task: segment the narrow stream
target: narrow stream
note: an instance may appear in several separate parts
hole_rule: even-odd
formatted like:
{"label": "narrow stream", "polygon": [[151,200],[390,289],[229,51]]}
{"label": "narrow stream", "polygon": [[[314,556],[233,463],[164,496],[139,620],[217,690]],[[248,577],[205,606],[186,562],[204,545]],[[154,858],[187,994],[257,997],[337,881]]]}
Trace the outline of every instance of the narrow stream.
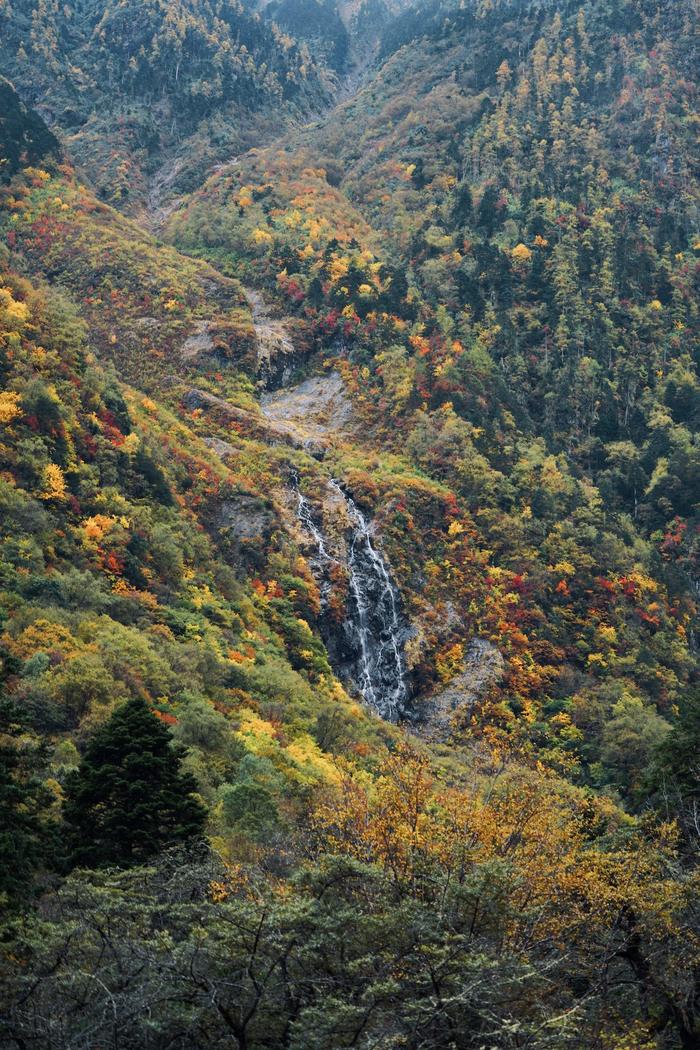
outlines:
{"label": "narrow stream", "polygon": [[[343,636],[326,640],[339,673],[354,684],[367,704],[388,721],[396,722],[406,714],[410,697],[404,647],[409,629],[401,610],[400,595],[383,558],[374,545],[371,523],[334,478],[328,485],[343,502],[352,525],[347,538],[347,570],[349,578],[349,593],[347,614],[339,633]],[[323,605],[327,606],[331,585],[328,573],[337,560],[329,551],[326,538],[314,518],[310,503],[297,488],[297,514],[301,525],[313,541],[317,553],[315,566],[321,578],[321,597]]]}

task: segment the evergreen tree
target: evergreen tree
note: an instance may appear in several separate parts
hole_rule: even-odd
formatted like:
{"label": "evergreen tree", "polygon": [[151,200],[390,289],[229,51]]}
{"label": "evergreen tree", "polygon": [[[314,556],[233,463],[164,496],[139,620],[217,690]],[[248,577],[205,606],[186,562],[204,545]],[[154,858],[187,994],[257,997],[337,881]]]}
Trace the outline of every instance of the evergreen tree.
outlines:
{"label": "evergreen tree", "polygon": [[172,746],[168,729],[158,721],[144,701],[135,698],[118,708],[107,723],[94,735],[77,770],[68,781],[64,817],[69,829],[69,866],[99,867],[112,865],[126,867],[139,863],[174,843],[189,840],[202,834],[206,811],[193,794],[196,789],[195,778],[180,771],[182,753]]}
{"label": "evergreen tree", "polygon": [[700,799],[700,690],[694,690],[689,693],[681,707],[676,723],[658,748],[652,774],[657,790],[670,790],[689,802]]}
{"label": "evergreen tree", "polygon": [[50,827],[42,818],[51,797],[41,777],[41,772],[45,765],[45,749],[29,738],[19,709],[11,700],[2,698],[0,702],[0,858],[0,899],[15,901],[25,896],[32,884],[33,874],[49,851]]}
{"label": "evergreen tree", "polygon": [[477,210],[476,221],[478,228],[484,231],[488,237],[492,236],[496,228],[501,225],[502,219],[502,215],[499,205],[500,194],[497,188],[494,184],[490,183],[486,186]]}
{"label": "evergreen tree", "polygon": [[473,203],[471,191],[468,182],[462,180],[455,189],[452,202],[451,215],[452,221],[455,227],[459,229],[468,224],[472,217],[473,209]]}

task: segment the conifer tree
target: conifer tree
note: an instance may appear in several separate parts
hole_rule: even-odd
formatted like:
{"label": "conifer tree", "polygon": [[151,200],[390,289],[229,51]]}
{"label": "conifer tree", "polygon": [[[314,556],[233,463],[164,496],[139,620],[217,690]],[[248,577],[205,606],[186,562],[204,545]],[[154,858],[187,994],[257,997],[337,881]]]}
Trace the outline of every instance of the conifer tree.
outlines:
{"label": "conifer tree", "polygon": [[50,794],[41,777],[45,754],[44,748],[27,737],[26,729],[17,705],[7,698],[0,698],[0,858],[0,898],[13,902],[25,896],[32,883],[32,876],[49,850],[50,828],[42,818],[50,800]]}
{"label": "conifer tree", "polygon": [[648,780],[651,791],[655,791],[658,802],[663,803],[669,814],[677,817],[690,840],[697,846],[698,836],[698,811],[700,804],[700,690],[690,690],[681,706],[679,715],[672,729],[659,746],[654,760],[651,764]]}
{"label": "conifer tree", "polygon": [[97,731],[88,746],[78,769],[69,780],[64,815],[69,831],[68,866],[104,867],[111,866],[128,867],[141,862],[172,844],[202,836],[206,812],[194,795],[196,784],[194,778],[180,770],[182,754],[172,745],[168,729],[158,721],[144,701],[135,698],[119,707],[104,726]]}

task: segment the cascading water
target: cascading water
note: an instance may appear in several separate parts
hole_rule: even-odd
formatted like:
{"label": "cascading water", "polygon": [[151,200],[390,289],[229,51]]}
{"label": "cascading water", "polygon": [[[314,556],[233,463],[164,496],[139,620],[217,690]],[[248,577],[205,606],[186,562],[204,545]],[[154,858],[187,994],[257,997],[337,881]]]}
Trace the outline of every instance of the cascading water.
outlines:
{"label": "cascading water", "polygon": [[[374,546],[371,525],[354,502],[343,490],[336,480],[330,480],[329,486],[343,502],[352,527],[348,538],[346,567],[349,578],[349,598],[347,615],[342,625],[342,642],[336,637],[330,641],[329,649],[340,672],[355,684],[366,703],[388,721],[397,721],[407,714],[407,705],[410,698],[403,647],[408,634],[408,625],[401,613],[400,596],[382,557]],[[297,487],[297,514],[301,525],[312,538],[317,552],[316,564],[322,578],[321,591],[322,604],[327,605],[331,587],[327,570],[340,563],[329,551],[327,541],[313,517],[310,504]]]}
{"label": "cascading water", "polygon": [[317,549],[318,555],[316,560],[321,578],[320,590],[322,605],[327,605],[331,584],[327,574],[327,569],[337,562],[328,551],[324,536],[314,521],[309,501],[303,495],[298,486],[298,478],[294,478],[297,494],[297,516],[302,526],[311,536]]}

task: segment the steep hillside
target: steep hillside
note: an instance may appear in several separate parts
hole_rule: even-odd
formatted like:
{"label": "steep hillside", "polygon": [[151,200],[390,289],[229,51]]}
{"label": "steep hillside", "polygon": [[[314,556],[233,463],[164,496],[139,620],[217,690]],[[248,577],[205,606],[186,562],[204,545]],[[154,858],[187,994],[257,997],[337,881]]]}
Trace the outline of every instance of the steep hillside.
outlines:
{"label": "steep hillside", "polygon": [[379,51],[383,32],[402,8],[412,6],[409,0],[320,0],[268,0],[257,5],[266,19],[271,19],[299,39],[307,42],[315,56],[337,73],[354,81],[358,74]]}
{"label": "steep hillside", "polygon": [[59,159],[60,151],[57,140],[48,130],[43,122],[22,103],[11,84],[0,76],[0,156],[2,163],[0,170],[0,178],[2,182],[8,182],[22,166],[44,159],[54,164]]}
{"label": "steep hillside", "polygon": [[[419,688],[465,674],[463,661],[473,638],[486,637],[506,657],[505,675],[477,708],[463,703],[472,733],[527,738],[589,782],[607,781],[635,794],[641,782],[630,766],[642,758],[697,674],[692,639],[696,617],[698,465],[694,400],[699,390],[697,370],[697,190],[692,129],[691,8],[631,2],[623,14],[585,5],[568,16],[522,5],[460,11],[433,21],[404,23],[402,42],[358,96],[281,149],[259,150],[212,177],[170,221],[172,241],[266,287],[313,330],[319,347],[336,362],[357,399],[373,454],[396,453],[404,468],[440,484],[463,516],[446,543],[428,544],[434,521],[407,499],[403,484],[389,492],[366,481],[357,490],[375,511],[406,606],[422,641],[415,655]],[[637,710],[638,750],[618,736],[630,704]],[[666,161],[647,151],[663,134],[647,130],[652,119],[666,130]]]}
{"label": "steep hillside", "polygon": [[[242,3],[0,4],[0,51],[25,97],[35,99],[70,149],[66,158],[41,118],[0,81],[0,701],[0,955],[0,1043],[41,1049],[371,1050],[687,1050],[700,1039],[697,832],[699,495],[697,46],[691,1],[427,3],[422,5],[328,4],[313,26],[307,5],[285,0],[273,12],[305,45]],[[136,220],[150,191],[154,211],[164,240]],[[349,98],[328,111],[328,84]]]}
{"label": "steep hillside", "polygon": [[37,107],[61,137],[102,198],[131,213],[139,213],[151,194],[151,205],[157,205],[161,196],[195,186],[205,168],[278,133],[290,119],[322,105],[327,96],[323,75],[304,48],[249,11],[237,0],[204,3],[182,0],[177,3],[106,3],[96,0],[73,6],[21,0],[0,6],[0,65],[13,79],[26,101]]}

